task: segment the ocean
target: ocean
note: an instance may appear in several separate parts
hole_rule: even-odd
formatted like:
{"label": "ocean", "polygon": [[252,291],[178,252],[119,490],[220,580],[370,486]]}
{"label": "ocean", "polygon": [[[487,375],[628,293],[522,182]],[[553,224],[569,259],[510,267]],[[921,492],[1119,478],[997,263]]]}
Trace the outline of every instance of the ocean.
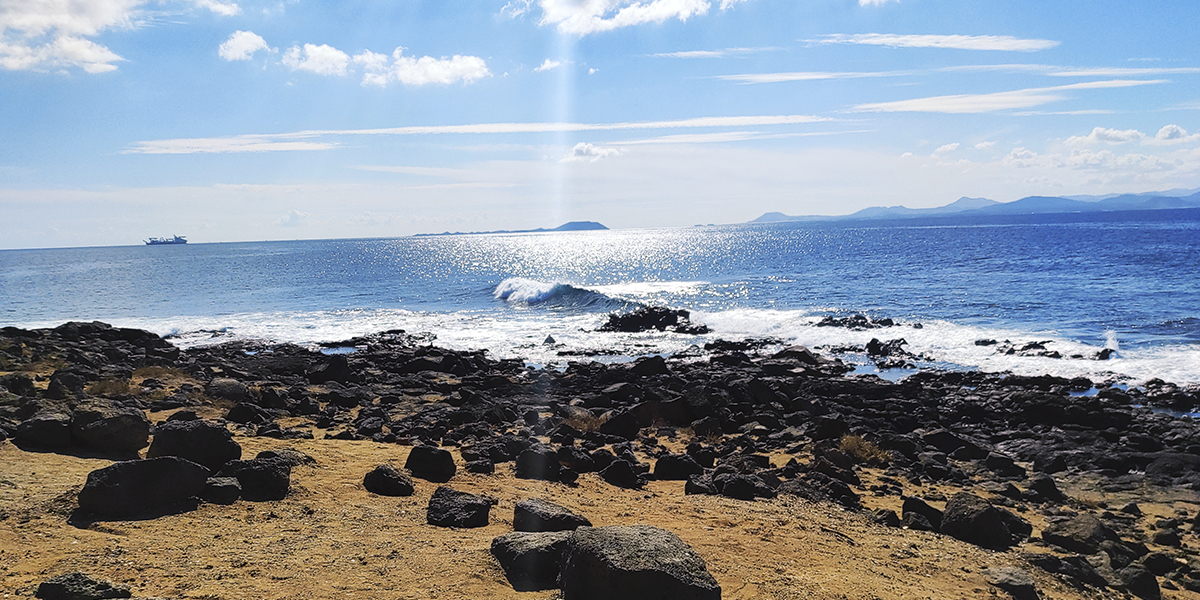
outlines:
{"label": "ocean", "polygon": [[[787,223],[572,232],[49,249],[0,251],[0,324],[25,328],[52,327],[69,320],[96,320],[154,331],[184,348],[243,339],[315,345],[391,329],[430,334],[436,344],[457,349],[486,349],[494,358],[520,358],[538,366],[564,366],[568,360],[622,361],[641,355],[691,353],[710,341],[766,338],[828,350],[868,371],[896,380],[912,369],[877,370],[859,348],[871,340],[905,339],[914,366],[1055,375],[1132,384],[1156,378],[1180,384],[1200,383],[1200,209],[1078,215],[1032,215],[975,221],[936,219],[884,222]],[[687,309],[713,332],[699,336],[657,332],[632,334],[597,332],[608,314],[644,305]],[[894,320],[894,326],[863,330],[817,326],[823,318],[857,315]],[[1005,352],[1038,341],[1046,351]],[[1108,361],[1094,358],[1104,348],[1113,351]]]}

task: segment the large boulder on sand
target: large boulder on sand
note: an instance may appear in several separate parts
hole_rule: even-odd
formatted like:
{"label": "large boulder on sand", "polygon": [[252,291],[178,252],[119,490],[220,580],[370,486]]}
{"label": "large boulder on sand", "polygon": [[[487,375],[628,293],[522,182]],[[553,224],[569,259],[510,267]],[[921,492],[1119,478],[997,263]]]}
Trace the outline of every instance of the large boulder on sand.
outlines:
{"label": "large boulder on sand", "polygon": [[217,423],[201,420],[190,420],[186,421],[166,421],[156,426],[153,440],[147,452],[147,457],[178,456],[202,465],[214,471],[219,470],[227,463],[241,457],[242,449],[225,427]]}
{"label": "large boulder on sand", "polygon": [[448,481],[455,475],[457,468],[451,453],[443,449],[425,445],[418,445],[413,447],[406,461],[405,467],[416,477],[437,483],[444,483]]}
{"label": "large boulder on sand", "polygon": [[563,553],[572,534],[568,531],[540,532],[515,531],[495,538],[491,545],[491,552],[500,564],[513,588],[518,591],[534,591],[558,587],[557,579],[559,575]]}
{"label": "large boulder on sand", "polygon": [[126,407],[114,401],[105,399],[94,399],[77,405],[74,409],[70,425],[72,437],[83,446],[103,452],[130,453],[145,447],[149,443],[150,423],[142,410]]}
{"label": "large boulder on sand", "polygon": [[386,496],[411,496],[415,490],[412,480],[409,476],[391,465],[384,464],[378,466],[364,476],[363,485],[370,493]]}
{"label": "large boulder on sand", "polygon": [[960,492],[951,497],[947,502],[940,526],[941,532],[954,538],[988,548],[1004,550],[1017,543],[1024,537],[1010,530],[1008,522],[1018,517],[992,505],[985,500],[968,492]]}
{"label": "large boulder on sand", "polygon": [[703,559],[689,546],[672,533],[659,528],[643,525],[577,529],[570,537],[561,567],[560,582],[564,600],[608,600],[614,598],[626,600],[720,600],[721,588],[709,572]]}
{"label": "large boulder on sand", "polygon": [[497,503],[494,499],[455,490],[445,486],[439,486],[431,497],[427,509],[427,522],[431,525],[446,527],[457,527],[464,528],[483,527],[488,524],[491,507]]}
{"label": "large boulder on sand", "polygon": [[170,510],[185,503],[191,498],[202,493],[210,473],[205,467],[179,457],[162,457],[153,459],[122,461],[91,472],[78,496],[79,506],[82,511],[109,518],[128,518],[144,514]]}
{"label": "large boulder on sand", "polygon": [[292,462],[283,457],[257,458],[249,460],[234,460],[226,464],[217,475],[221,477],[232,477],[237,479],[242,489],[242,497],[249,501],[270,501],[283,499],[290,490],[290,477]]}
{"label": "large boulder on sand", "polygon": [[513,526],[514,530],[522,532],[541,532],[573,530],[585,526],[590,526],[591,522],[586,518],[573,512],[566,508],[542,499],[534,498],[520,501],[515,505],[514,512]]}
{"label": "large boulder on sand", "polygon": [[124,585],[115,585],[108,581],[97,579],[82,572],[73,572],[54,577],[40,584],[35,592],[35,596],[43,600],[100,600],[130,598],[132,593],[129,587]]}

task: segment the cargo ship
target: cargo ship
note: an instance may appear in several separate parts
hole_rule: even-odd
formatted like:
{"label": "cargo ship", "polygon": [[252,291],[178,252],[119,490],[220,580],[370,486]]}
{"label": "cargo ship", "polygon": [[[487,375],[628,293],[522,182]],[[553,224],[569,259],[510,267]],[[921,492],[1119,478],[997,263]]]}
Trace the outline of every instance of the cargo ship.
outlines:
{"label": "cargo ship", "polygon": [[176,235],[170,238],[150,238],[144,241],[146,245],[164,245],[187,244],[187,241],[185,237]]}

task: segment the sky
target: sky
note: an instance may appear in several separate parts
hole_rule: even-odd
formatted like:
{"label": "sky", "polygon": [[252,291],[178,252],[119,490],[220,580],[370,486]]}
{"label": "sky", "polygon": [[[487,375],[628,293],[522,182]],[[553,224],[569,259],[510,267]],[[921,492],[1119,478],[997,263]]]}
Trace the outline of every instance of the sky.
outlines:
{"label": "sky", "polygon": [[934,207],[967,195],[1007,202],[1031,195],[1102,194],[1200,188],[1200,2],[1131,2],[1121,0],[363,0],[0,0],[0,249],[135,244],[150,236],[186,235],[191,242],[387,237],[424,233],[553,227],[572,220],[593,220],[613,228],[668,227],[747,222],[768,211],[834,216],[873,206]]}

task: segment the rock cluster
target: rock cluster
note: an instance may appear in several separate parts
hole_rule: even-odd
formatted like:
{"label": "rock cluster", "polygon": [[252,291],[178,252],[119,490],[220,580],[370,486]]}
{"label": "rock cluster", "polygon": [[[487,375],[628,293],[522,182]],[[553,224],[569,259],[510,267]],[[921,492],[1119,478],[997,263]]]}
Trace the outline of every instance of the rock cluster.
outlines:
{"label": "rock cluster", "polygon": [[[1034,536],[1057,549],[1053,558],[1029,562],[1081,585],[1107,585],[1153,598],[1159,579],[1200,592],[1200,569],[1189,568],[1181,540],[1192,533],[1192,515],[1154,525],[1152,535],[1142,534],[1132,512],[1113,513],[1072,501],[1057,488],[1055,476],[1088,474],[1112,491],[1154,486],[1200,490],[1200,428],[1194,420],[1154,409],[1190,410],[1200,404],[1200,390],[1154,381],[1129,389],[1081,379],[924,370],[895,383],[870,375],[848,375],[850,366],[807,349],[769,343],[715,342],[685,358],[645,357],[629,363],[570,362],[563,370],[530,368],[518,360],[492,360],[482,352],[451,351],[427,345],[428,339],[393,330],[337,343],[355,352],[329,355],[297,346],[233,343],[181,351],[153,334],[94,323],[70,323],[53,329],[0,331],[0,407],[0,436],[33,448],[85,450],[125,458],[149,444],[147,459],[120,462],[94,475],[79,496],[82,509],[113,518],[173,509],[197,498],[220,503],[285,497],[295,457],[263,455],[245,461],[231,434],[282,438],[314,436],[412,446],[405,468],[413,477],[448,484],[461,472],[492,473],[498,463],[512,463],[516,476],[570,485],[587,472],[614,486],[637,489],[652,479],[682,481],[685,494],[716,494],[747,501],[786,494],[860,510],[864,495],[904,496],[902,514],[874,514],[878,522],[938,532],[989,548],[1015,548]],[[457,527],[486,525],[492,499],[472,498],[443,486],[430,501],[429,523]],[[364,477],[364,486],[374,493],[403,495],[412,485],[401,470],[386,465]],[[228,405],[224,422],[200,420],[186,410],[151,428],[144,411],[209,406]],[[687,314],[642,313],[637,328],[687,330]],[[902,340],[876,341],[868,348],[877,358],[907,360]],[[878,330],[896,324],[862,317],[817,324]],[[930,482],[988,492],[918,497]],[[1038,537],[1020,511],[1039,511],[1050,524]],[[158,476],[181,482],[168,493],[151,484]],[[691,443],[673,453],[660,440],[682,437]],[[860,475],[867,466],[883,474],[868,487]],[[151,368],[175,373],[175,383],[164,383]],[[769,453],[792,455],[786,464],[771,463]],[[533,546],[563,544],[553,535]],[[622,330],[625,317],[616,315],[611,328]],[[463,463],[458,465],[447,447],[457,447]]]}

